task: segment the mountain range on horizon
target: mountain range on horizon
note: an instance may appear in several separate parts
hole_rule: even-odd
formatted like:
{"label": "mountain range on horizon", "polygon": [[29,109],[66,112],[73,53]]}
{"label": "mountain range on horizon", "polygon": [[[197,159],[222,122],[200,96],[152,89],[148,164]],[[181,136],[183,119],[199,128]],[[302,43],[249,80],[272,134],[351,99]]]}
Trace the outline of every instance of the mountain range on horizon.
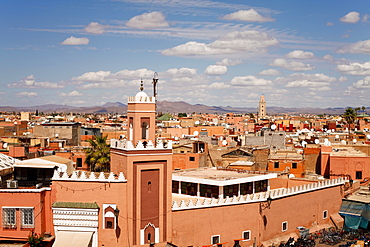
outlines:
{"label": "mountain range on horizon", "polygon": [[[65,105],[51,104],[31,106],[21,106],[17,107],[13,106],[0,106],[0,111],[13,112],[29,111],[32,112],[38,111],[47,113],[54,112],[86,113],[127,113],[127,105],[120,102],[108,102],[100,106],[80,107]],[[197,104],[193,105],[182,101],[176,102],[164,101],[157,102],[157,112],[176,114],[179,113],[198,113],[223,114],[227,113],[246,114],[252,113],[256,115],[257,107],[251,107],[213,106],[209,106],[201,104]],[[267,107],[267,111],[268,115],[291,114],[317,114],[339,115],[343,114],[346,108],[342,107],[334,108],[314,108],[310,107],[300,108],[287,108],[270,106],[272,107]]]}

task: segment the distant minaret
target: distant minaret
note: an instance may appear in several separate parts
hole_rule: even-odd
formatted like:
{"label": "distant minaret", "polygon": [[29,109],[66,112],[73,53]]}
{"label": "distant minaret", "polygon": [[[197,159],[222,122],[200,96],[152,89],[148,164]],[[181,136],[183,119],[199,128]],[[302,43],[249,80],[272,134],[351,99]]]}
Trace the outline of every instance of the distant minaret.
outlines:
{"label": "distant minaret", "polygon": [[261,95],[259,103],[258,114],[258,118],[261,119],[265,117],[266,117],[266,102],[264,96],[265,95]]}

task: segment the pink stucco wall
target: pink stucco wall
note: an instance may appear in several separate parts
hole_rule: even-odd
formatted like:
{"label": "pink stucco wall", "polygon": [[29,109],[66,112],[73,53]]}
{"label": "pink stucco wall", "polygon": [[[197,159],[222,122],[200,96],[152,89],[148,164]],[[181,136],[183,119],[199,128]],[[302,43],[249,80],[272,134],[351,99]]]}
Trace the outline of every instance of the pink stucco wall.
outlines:
{"label": "pink stucco wall", "polygon": [[[315,225],[320,225],[329,223],[329,217],[323,220],[323,214],[324,210],[328,210],[329,216],[338,212],[341,204],[342,196],[340,192],[340,186],[323,189],[278,199],[272,201],[270,208],[265,208],[261,210],[260,203],[249,203],[237,205],[223,206],[198,209],[192,209],[173,211],[173,244],[180,246],[199,246],[211,244],[211,239],[212,235],[220,235],[221,242],[228,242],[228,246],[232,246],[233,240],[242,238],[242,231],[251,230],[251,241],[241,241],[241,246],[251,246],[255,240],[258,246],[264,241],[277,237],[293,233],[298,233],[297,226],[303,226],[309,228]],[[282,222],[288,222],[288,227],[287,231],[282,232]]]}

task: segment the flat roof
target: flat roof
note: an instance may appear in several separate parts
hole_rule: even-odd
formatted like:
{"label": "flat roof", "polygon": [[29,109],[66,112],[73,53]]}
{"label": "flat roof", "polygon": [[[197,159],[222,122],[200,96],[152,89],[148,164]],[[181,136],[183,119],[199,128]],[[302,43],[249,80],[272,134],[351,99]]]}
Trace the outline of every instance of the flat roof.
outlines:
{"label": "flat roof", "polygon": [[199,168],[197,169],[192,169],[173,171],[172,176],[172,180],[185,182],[198,183],[219,186],[223,186],[250,182],[276,178],[278,174],[274,173],[258,172],[258,173],[251,171],[241,171],[231,170],[212,168]]}

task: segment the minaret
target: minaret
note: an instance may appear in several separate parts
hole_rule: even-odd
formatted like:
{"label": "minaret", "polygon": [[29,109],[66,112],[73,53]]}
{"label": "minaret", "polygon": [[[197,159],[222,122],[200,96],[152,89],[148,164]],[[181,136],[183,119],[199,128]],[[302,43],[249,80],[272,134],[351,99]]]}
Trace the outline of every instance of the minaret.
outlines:
{"label": "minaret", "polygon": [[132,141],[135,146],[139,140],[147,143],[150,139],[154,144],[155,140],[155,122],[156,110],[155,97],[149,97],[143,90],[143,83],[141,80],[141,84],[140,91],[133,97],[129,97],[128,102],[128,107],[127,114],[129,123],[128,140]]}
{"label": "minaret", "polygon": [[266,117],[266,103],[264,95],[261,95],[259,103],[258,114],[258,119],[262,119],[262,118]]}
{"label": "minaret", "polygon": [[149,97],[143,90],[143,83],[141,82],[140,91],[133,97],[129,97],[127,114],[129,123],[129,131],[127,140],[111,139],[111,172],[118,174],[122,171],[127,180],[127,183],[124,189],[126,194],[124,199],[126,203],[125,214],[122,229],[122,233],[127,234],[125,242],[120,246],[127,246],[148,245],[150,243],[164,243],[171,242],[172,226],[171,206],[172,204],[171,188],[172,184],[172,142],[164,143],[161,141],[156,142],[155,135],[155,118],[156,114],[155,109],[155,97]]}

